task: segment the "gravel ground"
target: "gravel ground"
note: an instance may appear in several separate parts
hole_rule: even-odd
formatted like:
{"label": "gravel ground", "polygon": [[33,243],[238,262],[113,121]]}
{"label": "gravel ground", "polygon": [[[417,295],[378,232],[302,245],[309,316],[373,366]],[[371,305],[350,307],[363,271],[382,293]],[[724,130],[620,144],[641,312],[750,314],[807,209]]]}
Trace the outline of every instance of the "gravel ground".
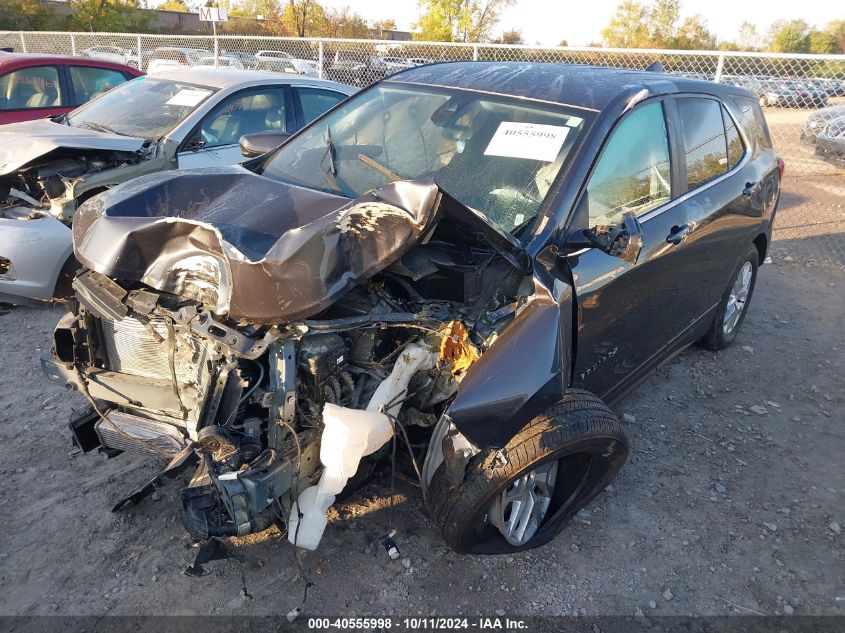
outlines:
{"label": "gravel ground", "polygon": [[[302,556],[303,568],[313,583],[305,608],[306,614],[489,614],[496,608],[510,615],[588,614],[592,615],[845,614],[844,550],[845,508],[843,373],[845,278],[840,272],[791,264],[763,266],[750,312],[734,347],[717,354],[691,348],[651,378],[617,407],[632,441],[632,455],[620,476],[547,547],[511,557],[464,557],[448,552],[429,523],[413,486],[399,482],[393,521],[403,560],[391,562],[376,541],[388,528],[387,479],[374,482],[338,508],[319,550]],[[42,380],[38,359],[60,314],[59,307],[17,308],[0,316],[0,353],[6,369],[0,401],[0,504],[6,516],[0,550],[0,614],[281,614],[300,604],[303,586],[291,548],[275,530],[238,542],[251,559],[244,565],[232,560],[212,562],[207,576],[195,580],[182,574],[195,553],[178,519],[178,484],[162,489],[160,498],[112,515],[111,503],[156,472],[157,464],[129,454],[113,459],[73,452],[64,421],[82,399]]]}

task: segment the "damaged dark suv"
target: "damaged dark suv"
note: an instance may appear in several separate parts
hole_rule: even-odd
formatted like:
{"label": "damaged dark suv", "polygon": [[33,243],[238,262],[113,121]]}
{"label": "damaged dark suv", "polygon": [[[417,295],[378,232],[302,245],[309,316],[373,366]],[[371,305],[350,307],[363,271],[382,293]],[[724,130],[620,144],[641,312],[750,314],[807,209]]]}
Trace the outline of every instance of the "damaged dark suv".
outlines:
{"label": "damaged dark suv", "polygon": [[365,89],[299,132],[273,153],[236,167],[168,172],[142,177],[96,196],[80,208],[73,224],[75,255],[84,267],[74,281],[76,300],[56,328],[53,351],[43,362],[46,375],[83,393],[92,411],[70,422],[76,443],[85,450],[142,451],[171,460],[162,474],[118,503],[138,502],[165,480],[198,461],[196,472],[182,492],[183,524],[194,539],[253,533],[277,524],[298,547],[317,548],[334,498],[390,458],[398,443],[416,469],[430,514],[449,546],[463,553],[502,553],[543,545],[612,480],[627,458],[628,442],[609,406],[666,360],[695,341],[715,350],[730,345],[741,326],[770,237],[782,174],[756,97],[743,89],[650,72],[536,63],[447,63],[409,69]]}

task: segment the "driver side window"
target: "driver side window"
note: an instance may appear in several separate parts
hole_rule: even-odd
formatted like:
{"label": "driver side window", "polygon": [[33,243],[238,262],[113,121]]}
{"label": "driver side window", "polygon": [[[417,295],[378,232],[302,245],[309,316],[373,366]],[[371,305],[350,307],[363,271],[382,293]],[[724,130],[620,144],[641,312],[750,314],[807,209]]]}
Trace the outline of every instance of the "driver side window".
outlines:
{"label": "driver side window", "polygon": [[238,144],[240,137],[244,135],[267,131],[287,132],[287,124],[284,91],[280,86],[232,95],[219,104],[212,112],[203,119],[198,131],[199,138],[203,143],[202,147],[207,148],[234,145]]}
{"label": "driver side window", "polygon": [[640,107],[631,112],[613,132],[589,181],[587,188],[590,227],[618,224],[624,211],[631,211],[639,216],[671,199],[671,175],[668,136],[662,102],[654,102]]}

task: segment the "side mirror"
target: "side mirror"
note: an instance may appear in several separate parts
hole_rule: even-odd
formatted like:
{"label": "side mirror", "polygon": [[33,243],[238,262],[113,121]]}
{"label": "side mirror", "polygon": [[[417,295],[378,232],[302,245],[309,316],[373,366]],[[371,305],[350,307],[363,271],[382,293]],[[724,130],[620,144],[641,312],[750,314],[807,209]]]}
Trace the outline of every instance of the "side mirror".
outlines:
{"label": "side mirror", "polygon": [[254,158],[274,150],[290,138],[292,134],[285,132],[261,132],[241,136],[239,143],[242,155],[248,158]]}
{"label": "side mirror", "polygon": [[643,245],[642,230],[634,212],[625,211],[618,224],[606,226],[597,226],[590,229],[583,229],[571,230],[567,235],[559,247],[559,253],[564,256],[571,254],[585,248],[597,248],[611,255],[635,265]]}

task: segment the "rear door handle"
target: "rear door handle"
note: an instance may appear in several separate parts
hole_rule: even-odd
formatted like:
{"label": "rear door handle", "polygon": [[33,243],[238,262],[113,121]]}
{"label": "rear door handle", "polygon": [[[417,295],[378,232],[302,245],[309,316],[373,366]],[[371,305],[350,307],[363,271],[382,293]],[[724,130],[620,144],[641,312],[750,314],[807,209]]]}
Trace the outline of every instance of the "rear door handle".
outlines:
{"label": "rear door handle", "polygon": [[674,225],[666,239],[667,242],[676,245],[680,244],[686,237],[690,233],[692,229],[690,224],[685,224],[680,226]]}
{"label": "rear door handle", "polygon": [[749,198],[756,194],[759,189],[759,182],[746,182],[745,187],[742,192],[742,195]]}

